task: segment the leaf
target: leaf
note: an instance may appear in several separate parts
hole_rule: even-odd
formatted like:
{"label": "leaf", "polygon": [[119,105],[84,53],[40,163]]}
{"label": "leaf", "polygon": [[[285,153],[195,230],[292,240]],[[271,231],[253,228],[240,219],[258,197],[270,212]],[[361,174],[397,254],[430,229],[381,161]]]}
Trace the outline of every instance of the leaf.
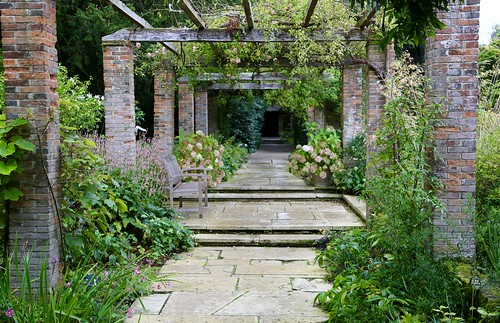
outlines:
{"label": "leaf", "polygon": [[117,230],[117,231],[121,232],[122,228],[122,226],[121,222],[114,222],[113,224]]}
{"label": "leaf", "polygon": [[27,124],[28,123],[27,120],[20,118],[19,118],[12,120],[9,124],[9,126],[14,127],[15,127]]}
{"label": "leaf", "polygon": [[72,248],[76,248],[83,247],[84,243],[83,238],[80,236],[70,234],[66,234],[65,236],[65,240],[68,246]]}
{"label": "leaf", "polygon": [[119,211],[122,212],[128,212],[128,208],[125,202],[122,200],[116,197],[115,202],[117,206]]}
{"label": "leaf", "polygon": [[23,138],[16,138],[14,142],[15,144],[15,145],[24,150],[30,151],[34,151],[36,147],[35,145]]}
{"label": "leaf", "polygon": [[85,138],[84,141],[84,143],[88,146],[92,147],[96,147],[96,143],[93,141],[89,139]]}
{"label": "leaf", "polygon": [[4,195],[4,199],[7,200],[16,201],[20,198],[19,197],[23,196],[23,192],[18,189],[19,188],[14,187],[10,187],[10,188],[5,189],[3,193]]}
{"label": "leaf", "polygon": [[0,144],[0,156],[2,157],[6,157],[11,155],[15,153],[15,147],[14,143],[10,142],[8,143],[4,141],[1,141]]}
{"label": "leaf", "polygon": [[6,163],[2,161],[0,161],[0,174],[3,175],[7,175],[7,176],[11,174],[11,172],[17,169],[17,163],[15,159],[9,159]]}

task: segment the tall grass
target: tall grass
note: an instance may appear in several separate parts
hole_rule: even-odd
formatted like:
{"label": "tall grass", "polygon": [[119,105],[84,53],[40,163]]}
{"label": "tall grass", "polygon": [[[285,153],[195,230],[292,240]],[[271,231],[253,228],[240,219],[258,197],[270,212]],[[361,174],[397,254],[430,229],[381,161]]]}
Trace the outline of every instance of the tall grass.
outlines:
{"label": "tall grass", "polygon": [[83,262],[78,265],[75,269],[63,271],[55,287],[50,287],[50,275],[46,261],[41,265],[39,277],[35,278],[30,276],[31,259],[32,255],[28,252],[24,258],[20,260],[16,249],[11,256],[6,260],[4,268],[0,268],[0,322],[61,322],[100,322],[125,321],[128,303],[147,290],[151,282],[153,270],[147,267],[138,268],[137,262],[132,262],[128,265],[110,270]]}

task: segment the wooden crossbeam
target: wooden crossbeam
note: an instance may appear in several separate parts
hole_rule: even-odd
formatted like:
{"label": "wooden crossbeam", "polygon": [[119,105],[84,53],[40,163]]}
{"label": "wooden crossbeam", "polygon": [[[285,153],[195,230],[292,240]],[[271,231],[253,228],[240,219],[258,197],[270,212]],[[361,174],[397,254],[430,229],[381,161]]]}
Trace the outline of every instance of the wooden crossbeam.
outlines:
{"label": "wooden crossbeam", "polygon": [[243,5],[246,19],[247,25],[247,29],[249,30],[254,28],[254,21],[252,9],[250,0],[243,0]]}
{"label": "wooden crossbeam", "polygon": [[212,83],[202,88],[209,90],[272,90],[281,89],[285,87],[285,85],[281,83],[237,83],[233,84],[223,83]]}
{"label": "wooden crossbeam", "polygon": [[[243,72],[231,77],[231,80],[240,81],[276,81],[295,80],[299,80],[299,78],[286,75],[286,74],[274,72],[254,73],[247,72]],[[198,81],[213,81],[224,80],[228,78],[225,74],[215,73],[205,73],[194,78]],[[182,82],[187,82],[191,78],[187,77],[181,77],[177,79]]]}
{"label": "wooden crossbeam", "polygon": [[305,27],[309,26],[310,24],[311,19],[316,7],[318,0],[309,0],[308,7],[306,14],[306,15],[302,24]]}
{"label": "wooden crossbeam", "polygon": [[372,17],[373,18],[377,11],[377,8],[375,7],[370,11],[365,12],[363,16],[358,20],[355,26],[355,27],[359,28],[363,28],[367,26],[371,21]]}
{"label": "wooden crossbeam", "polygon": [[[133,11],[129,8],[122,2],[119,0],[109,0],[113,7],[115,8],[128,18],[130,20],[134,23],[144,28],[154,28],[148,22]],[[161,42],[163,46],[164,46],[168,49],[174,53],[178,55],[178,51],[175,45],[167,42]]]}
{"label": "wooden crossbeam", "polygon": [[193,6],[189,0],[179,0],[179,3],[178,3],[181,8],[188,16],[193,23],[200,29],[206,29],[208,25],[207,24],[201,17],[199,13],[195,10]]}
{"label": "wooden crossbeam", "polygon": [[[224,42],[230,42],[234,40],[233,35],[222,29],[204,29],[200,30],[184,29],[145,28],[139,30],[127,29],[123,29],[102,38],[103,42],[126,40],[138,42],[205,42],[209,43]],[[285,30],[264,30],[254,29],[238,36],[238,42],[294,42],[298,39]],[[353,29],[348,34],[338,31],[344,40],[355,41],[365,41],[366,39],[364,32],[358,29]],[[326,36],[323,31],[310,32],[311,39],[318,42],[326,42],[333,41],[331,37]]]}

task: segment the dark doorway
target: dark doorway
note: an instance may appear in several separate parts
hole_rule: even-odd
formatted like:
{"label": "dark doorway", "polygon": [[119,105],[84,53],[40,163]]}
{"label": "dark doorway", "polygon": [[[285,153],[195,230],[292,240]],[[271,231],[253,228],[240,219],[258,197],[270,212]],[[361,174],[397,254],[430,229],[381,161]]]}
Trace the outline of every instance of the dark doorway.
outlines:
{"label": "dark doorway", "polygon": [[267,111],[264,115],[264,124],[261,132],[263,137],[278,137],[279,135],[279,111]]}

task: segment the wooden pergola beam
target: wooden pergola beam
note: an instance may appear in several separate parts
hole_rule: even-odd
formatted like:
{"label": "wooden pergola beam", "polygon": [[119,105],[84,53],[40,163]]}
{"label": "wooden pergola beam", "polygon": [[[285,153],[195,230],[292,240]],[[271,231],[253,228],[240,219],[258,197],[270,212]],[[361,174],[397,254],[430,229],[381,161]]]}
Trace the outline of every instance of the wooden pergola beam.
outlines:
{"label": "wooden pergola beam", "polygon": [[[243,72],[231,77],[231,80],[242,81],[275,81],[296,80],[300,79],[296,77],[291,77],[283,73],[272,72],[256,73],[247,72]],[[204,73],[204,74],[196,76],[196,81],[213,81],[224,80],[228,78],[225,74],[215,73]],[[189,81],[190,77],[180,77],[177,81],[184,82]]]}
{"label": "wooden pergola beam", "polygon": [[316,7],[318,0],[309,0],[308,7],[306,14],[306,15],[302,24],[305,27],[309,26],[310,24],[311,19]]}
{"label": "wooden pergola beam", "polygon": [[357,22],[355,26],[357,28],[364,28],[370,23],[372,19],[375,15],[377,11],[377,8],[375,7],[370,11],[365,12],[365,13]]}
{"label": "wooden pergola beam", "polygon": [[[113,7],[116,8],[120,12],[126,17],[134,23],[144,28],[153,28],[152,25],[129,8],[122,2],[119,0],[109,0]],[[178,55],[177,47],[173,44],[166,42],[161,42],[161,44],[174,53]]]}
{"label": "wooden pergola beam", "polygon": [[[221,29],[204,29],[200,30],[184,29],[178,29],[146,28],[138,30],[128,29],[123,29],[102,38],[103,42],[123,41],[148,42],[205,42],[209,43],[224,42],[233,42],[234,36]],[[264,42],[295,42],[297,39],[284,29],[272,31],[254,29],[248,31],[244,34],[239,35],[238,42],[255,42],[259,43]],[[366,41],[365,33],[357,28],[348,33],[339,32],[343,39],[349,41]],[[326,36],[323,31],[310,32],[311,39],[318,42],[326,42],[333,41],[331,37]]]}
{"label": "wooden pergola beam", "polygon": [[201,29],[205,29],[208,27],[207,23],[203,20],[200,14],[195,10],[193,6],[189,0],[179,0],[179,5],[182,10],[186,13],[191,21],[195,24],[197,28]]}
{"label": "wooden pergola beam", "polygon": [[210,90],[274,90],[281,89],[285,87],[285,85],[281,83],[237,83],[233,84],[223,83],[213,83],[203,87],[203,89]]}
{"label": "wooden pergola beam", "polygon": [[247,25],[247,29],[250,30],[254,28],[254,22],[253,13],[250,0],[243,0],[243,5],[246,19]]}

